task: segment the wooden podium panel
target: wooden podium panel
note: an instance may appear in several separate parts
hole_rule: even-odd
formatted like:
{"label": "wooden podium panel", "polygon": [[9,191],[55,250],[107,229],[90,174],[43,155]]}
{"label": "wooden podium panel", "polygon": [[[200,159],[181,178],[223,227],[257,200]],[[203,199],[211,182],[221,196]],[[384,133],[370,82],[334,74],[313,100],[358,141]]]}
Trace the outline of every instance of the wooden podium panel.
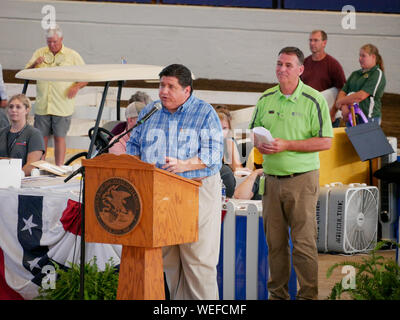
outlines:
{"label": "wooden podium panel", "polygon": [[163,273],[162,248],[144,248],[128,246],[123,246],[121,261],[125,261],[120,266],[117,296],[118,300],[134,299],[143,300],[158,300],[165,299],[165,294]]}
{"label": "wooden podium panel", "polygon": [[141,161],[135,157],[128,155],[103,154],[92,159],[82,161],[85,171],[85,241],[118,244],[123,244],[119,276],[117,299],[165,299],[162,260],[162,247],[176,244],[194,242],[198,240],[198,207],[199,203],[198,189],[201,183],[190,180],[157,168],[153,165]]}
{"label": "wooden podium panel", "polygon": [[[85,167],[85,192],[86,238],[88,242],[98,242],[120,244],[141,247],[159,247],[181,243],[197,241],[198,237],[198,188],[200,183],[187,179],[157,168],[151,164],[145,163],[130,155],[119,155],[105,154],[93,159],[81,161]],[[118,235],[106,232],[95,215],[95,197],[100,185],[111,177],[123,179],[130,182],[136,190],[141,203],[141,215],[139,223],[133,230],[126,234]]]}

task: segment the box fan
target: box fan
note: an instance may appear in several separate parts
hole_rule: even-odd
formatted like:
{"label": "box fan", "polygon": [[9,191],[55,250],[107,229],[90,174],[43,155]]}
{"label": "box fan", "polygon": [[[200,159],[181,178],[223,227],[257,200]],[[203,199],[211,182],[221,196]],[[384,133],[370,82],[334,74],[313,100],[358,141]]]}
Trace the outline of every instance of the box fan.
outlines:
{"label": "box fan", "polygon": [[379,193],[378,188],[371,186],[367,186],[364,184],[348,184],[350,185],[336,186],[330,189],[328,208],[327,247],[328,251],[340,252],[348,254],[362,252],[367,252],[375,247],[377,240],[378,212],[379,204]]}
{"label": "box fan", "polygon": [[334,182],[320,187],[318,199],[316,209],[317,231],[317,248],[319,252],[327,252],[328,250],[327,244],[328,228],[328,220],[329,198],[331,189],[339,186],[343,186],[343,183],[339,182]]}

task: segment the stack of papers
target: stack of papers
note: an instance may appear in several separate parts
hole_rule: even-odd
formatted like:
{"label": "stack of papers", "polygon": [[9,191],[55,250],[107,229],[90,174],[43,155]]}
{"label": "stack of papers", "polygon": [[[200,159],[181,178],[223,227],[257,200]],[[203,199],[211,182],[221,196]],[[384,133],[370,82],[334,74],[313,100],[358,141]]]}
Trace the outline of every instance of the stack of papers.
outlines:
{"label": "stack of papers", "polygon": [[48,162],[40,160],[41,161],[37,161],[30,164],[42,170],[44,170],[51,173],[56,175],[63,176],[67,175],[72,172],[72,167],[68,166],[58,166]]}
{"label": "stack of papers", "polygon": [[268,144],[274,141],[274,139],[271,134],[269,130],[263,127],[256,127],[252,129],[252,131],[254,134],[255,138],[259,144],[263,143]]}
{"label": "stack of papers", "polygon": [[75,177],[66,183],[64,181],[65,177],[57,176],[52,176],[46,175],[48,176],[26,177],[22,179],[21,188],[39,188],[44,189],[48,188],[55,189],[62,189],[64,188],[69,189],[73,188],[74,189],[76,185],[79,187],[80,180],[79,177]]}

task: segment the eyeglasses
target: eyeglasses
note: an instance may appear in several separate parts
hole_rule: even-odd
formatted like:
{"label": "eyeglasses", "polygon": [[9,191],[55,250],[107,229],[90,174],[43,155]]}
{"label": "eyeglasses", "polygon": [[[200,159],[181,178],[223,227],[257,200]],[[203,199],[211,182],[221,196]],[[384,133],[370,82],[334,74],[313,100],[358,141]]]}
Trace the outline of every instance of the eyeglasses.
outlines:
{"label": "eyeglasses", "polygon": [[48,52],[44,54],[44,63],[50,65],[56,64],[54,65],[59,66],[65,61],[65,57],[62,53],[58,53],[55,55],[50,52]]}

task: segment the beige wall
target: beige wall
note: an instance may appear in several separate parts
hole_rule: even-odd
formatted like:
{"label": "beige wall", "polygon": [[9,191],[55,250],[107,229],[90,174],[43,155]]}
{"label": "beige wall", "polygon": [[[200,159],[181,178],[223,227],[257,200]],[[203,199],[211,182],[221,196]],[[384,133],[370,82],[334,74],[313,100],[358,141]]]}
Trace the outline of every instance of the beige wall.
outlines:
{"label": "beige wall", "polygon": [[327,51],[342,63],[346,76],[359,67],[358,60],[358,51],[360,46],[369,42],[378,46],[385,60],[387,83],[386,92],[400,93],[400,38],[400,15],[356,13],[356,29],[343,29],[341,23],[343,16],[342,12],[302,11],[293,11],[260,9],[130,4],[62,1],[0,0],[0,61],[4,69],[18,69],[23,67],[36,48],[45,45],[44,32],[40,25],[44,15],[40,12],[45,4],[54,5],[56,12],[56,20],[63,28],[65,37],[64,41],[66,45],[79,51],[87,63],[119,63],[122,56],[126,57],[129,63],[164,65],[177,62],[187,65],[198,78],[268,82],[275,82],[274,68],[277,52],[284,46],[291,45],[298,46],[308,55],[308,35],[310,30],[322,28],[326,30],[329,37]]}

